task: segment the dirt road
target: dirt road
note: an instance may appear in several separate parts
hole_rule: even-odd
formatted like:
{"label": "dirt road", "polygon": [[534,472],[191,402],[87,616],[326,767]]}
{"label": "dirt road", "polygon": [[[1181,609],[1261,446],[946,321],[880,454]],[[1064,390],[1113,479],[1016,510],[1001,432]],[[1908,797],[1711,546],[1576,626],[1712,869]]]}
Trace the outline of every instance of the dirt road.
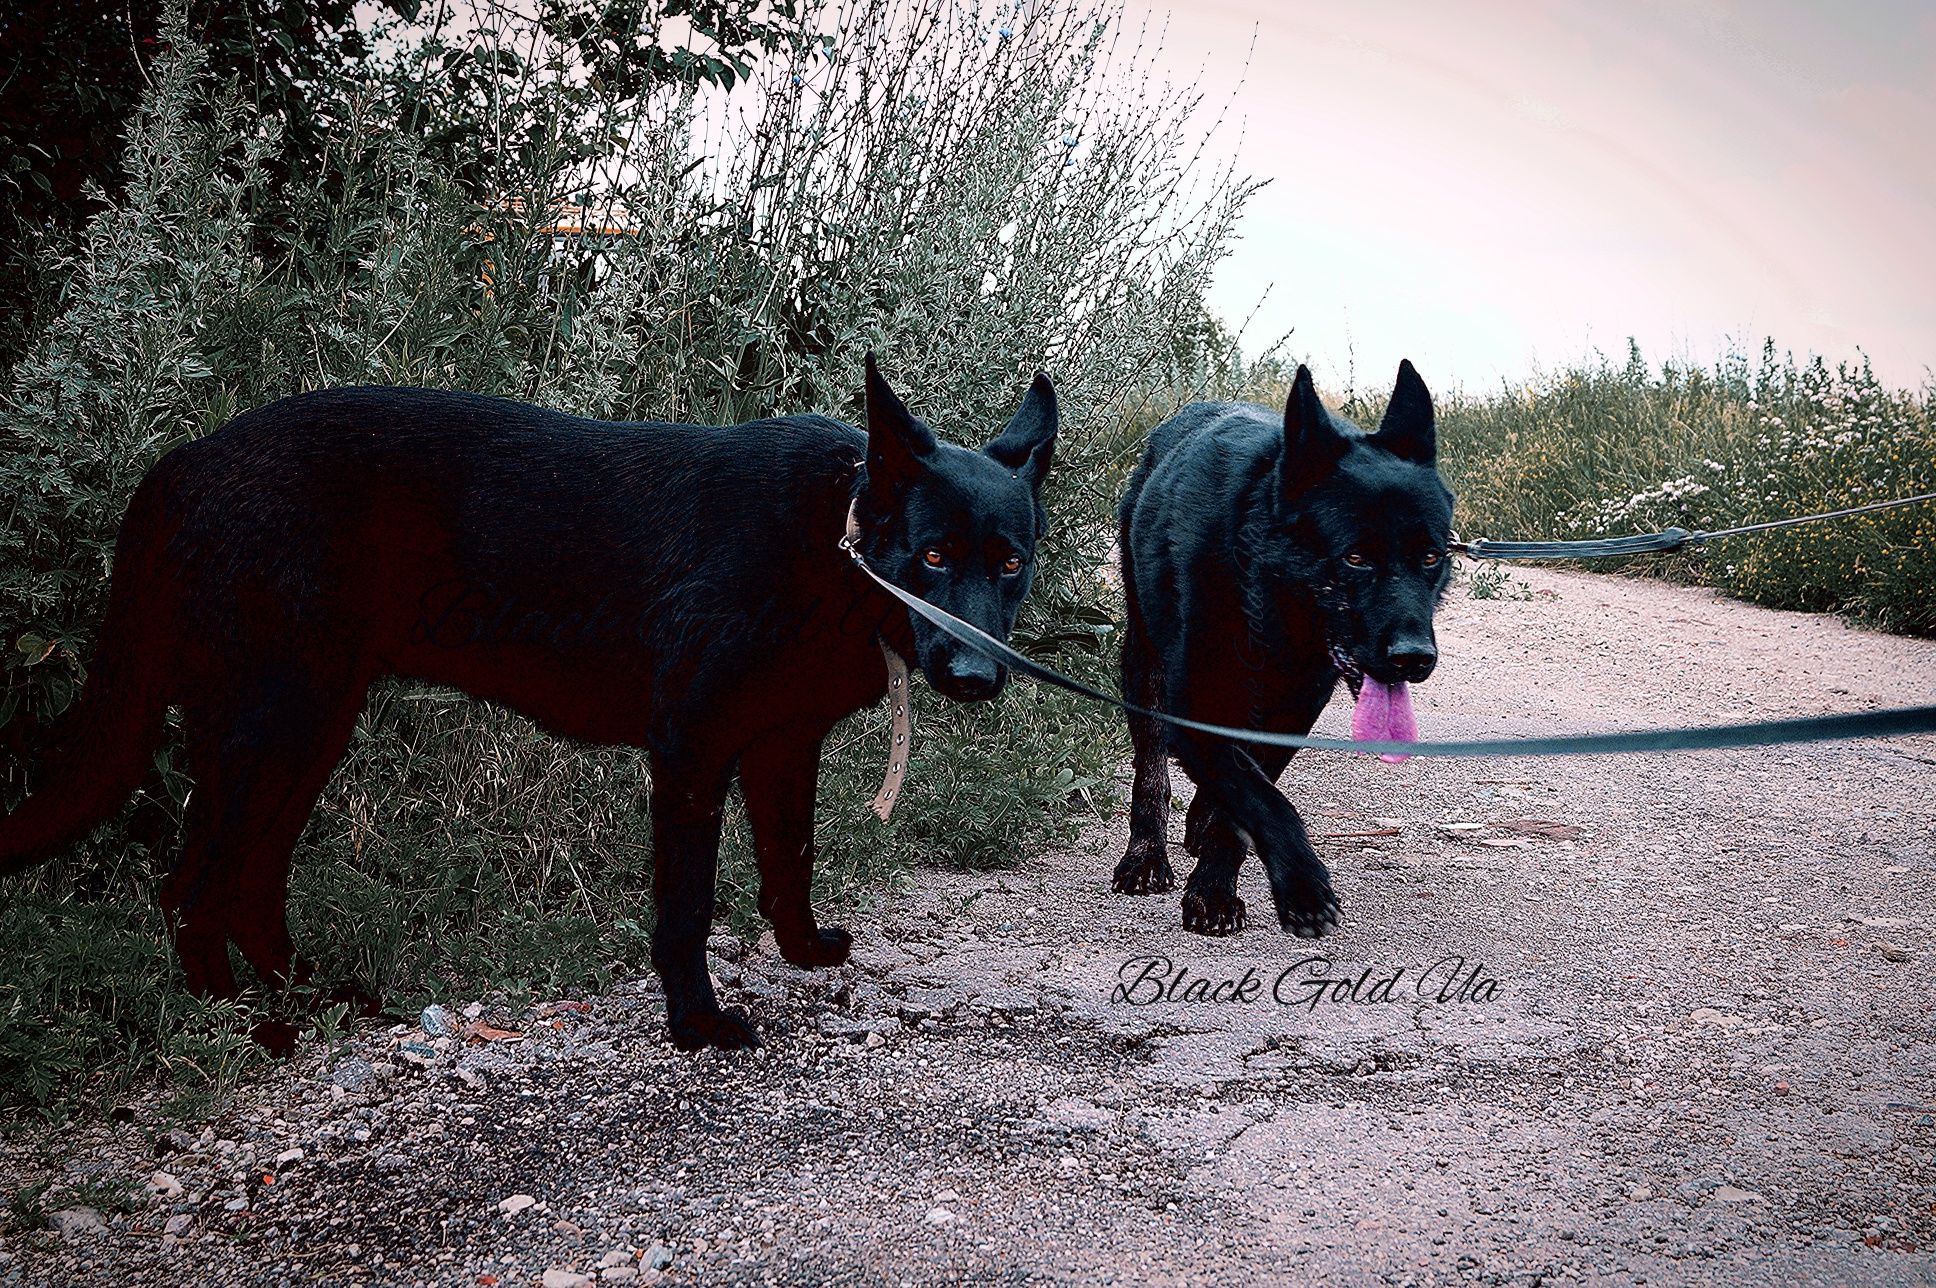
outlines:
{"label": "dirt road", "polygon": [[[1125,823],[1100,819],[1078,847],[993,875],[927,874],[856,922],[856,961],[813,976],[721,939],[716,967],[727,1000],[753,1009],[768,1044],[754,1056],[674,1055],[649,980],[561,1009],[482,1016],[527,1036],[473,1045],[383,1029],[297,1058],[200,1134],[177,1133],[160,1159],[141,1120],[14,1141],[0,1166],[21,1174],[131,1180],[139,1192],[99,1230],[0,1235],[0,1283],[911,1283],[1874,1283],[1936,1282],[1936,739],[1677,756],[1469,763],[1302,756],[1284,778],[1336,872],[1344,927],[1318,948],[1277,933],[1255,861],[1244,868],[1253,926],[1227,941],[1183,934],[1175,895],[1130,900],[1107,890]],[[1439,675],[1417,693],[1424,736],[1542,733],[1815,713],[1932,699],[1936,646],[1723,601],[1699,591],[1589,576],[1530,573],[1516,577],[1557,598],[1447,602]],[[1130,959],[1155,957],[1189,973],[1173,999],[1134,1005],[1155,983]],[[1243,981],[1260,989],[1250,1000],[1190,1000],[1188,981]]]}

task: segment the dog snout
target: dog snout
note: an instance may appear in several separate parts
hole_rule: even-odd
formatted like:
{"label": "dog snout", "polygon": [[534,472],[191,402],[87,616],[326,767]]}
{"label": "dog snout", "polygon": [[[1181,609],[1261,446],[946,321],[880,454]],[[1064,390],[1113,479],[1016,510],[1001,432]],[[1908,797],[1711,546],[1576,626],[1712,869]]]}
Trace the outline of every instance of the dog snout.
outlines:
{"label": "dog snout", "polygon": [[1005,678],[1002,668],[994,660],[968,649],[951,655],[944,663],[942,669],[946,681],[942,687],[945,695],[956,700],[972,701],[991,698],[999,692]]}
{"label": "dog snout", "polygon": [[1398,679],[1411,683],[1422,682],[1430,676],[1436,666],[1437,654],[1435,644],[1430,637],[1402,637],[1394,640],[1386,653],[1385,665]]}

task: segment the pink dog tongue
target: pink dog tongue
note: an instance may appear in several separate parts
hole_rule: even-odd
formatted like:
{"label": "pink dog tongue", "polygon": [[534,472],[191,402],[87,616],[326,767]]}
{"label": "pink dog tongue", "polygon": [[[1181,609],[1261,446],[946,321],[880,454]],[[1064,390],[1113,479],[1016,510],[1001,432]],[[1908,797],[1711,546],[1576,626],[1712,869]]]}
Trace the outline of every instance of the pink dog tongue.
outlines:
{"label": "pink dog tongue", "polygon": [[[1407,684],[1403,682],[1388,686],[1366,674],[1362,679],[1352,721],[1352,738],[1359,741],[1417,742],[1417,726]],[[1383,754],[1379,759],[1397,764],[1410,758],[1404,755]]]}

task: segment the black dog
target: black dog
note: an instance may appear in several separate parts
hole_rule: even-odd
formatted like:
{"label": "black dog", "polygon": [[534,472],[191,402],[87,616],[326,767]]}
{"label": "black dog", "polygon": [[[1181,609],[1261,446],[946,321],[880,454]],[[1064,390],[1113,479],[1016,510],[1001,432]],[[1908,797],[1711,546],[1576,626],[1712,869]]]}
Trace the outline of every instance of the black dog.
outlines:
{"label": "black dog", "polygon": [[[1355,738],[1412,742],[1416,736],[1407,683],[1426,680],[1437,661],[1432,613],[1447,584],[1452,497],[1435,468],[1434,416],[1430,393],[1405,361],[1379,432],[1368,436],[1321,405],[1307,369],[1299,367],[1283,418],[1251,404],[1191,404],[1154,431],[1120,509],[1120,552],[1129,612],[1122,657],[1123,687],[1131,702],[1200,721],[1275,732],[1308,733],[1342,677],[1356,696]],[[1165,853],[1170,797],[1168,751],[1199,786],[1186,819],[1185,849],[1199,858],[1182,899],[1185,928],[1207,934],[1234,934],[1246,916],[1234,883],[1247,846],[1255,847],[1267,871],[1281,926],[1300,937],[1319,937],[1338,922],[1338,900],[1297,812],[1273,785],[1289,760],[1289,750],[1202,736],[1131,716],[1135,755],[1130,844],[1114,875],[1115,889],[1132,894],[1166,891],[1175,881]]]}
{"label": "black dog", "polygon": [[418,389],[357,387],[299,396],[251,413],[161,459],[137,489],[118,539],[106,622],[93,671],[37,792],[0,825],[0,872],[17,870],[86,831],[138,785],[171,704],[181,708],[191,778],[184,852],[161,892],[189,986],[212,995],[234,994],[228,942],[270,983],[297,974],[284,914],[291,851],[377,677],[390,674],[445,684],[516,710],[570,739],[644,747],[650,758],[657,912],[652,958],[664,984],[672,1038],[682,1048],[751,1046],[754,1030],[718,1006],[705,963],[723,802],[737,767],[756,844],[763,908],[786,960],[809,968],[843,962],[851,937],[817,925],[809,901],[815,792],[821,741],[838,720],[881,699],[889,681],[882,640],[952,699],[992,699],[1006,672],[918,620],[861,576],[838,545],[852,512],[870,566],[903,587],[1004,638],[1030,585],[1057,425],[1054,389],[1039,375],[1007,427],[980,452],[940,443],[883,381],[868,357],[866,433],[824,416],[793,416],[727,427],[589,421],[510,401]]}

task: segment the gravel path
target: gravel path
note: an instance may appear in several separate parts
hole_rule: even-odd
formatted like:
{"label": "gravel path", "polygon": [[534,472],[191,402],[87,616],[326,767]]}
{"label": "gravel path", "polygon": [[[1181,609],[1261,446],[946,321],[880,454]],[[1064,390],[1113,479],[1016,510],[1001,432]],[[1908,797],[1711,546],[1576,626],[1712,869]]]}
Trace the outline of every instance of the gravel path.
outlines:
{"label": "gravel path", "polygon": [[[858,923],[855,962],[835,972],[800,973],[762,945],[715,940],[723,995],[754,1010],[768,1045],[753,1055],[679,1057],[662,1038],[662,1007],[651,981],[518,1014],[461,1008],[521,1039],[436,1038],[417,1028],[361,1032],[344,1052],[311,1049],[246,1091],[204,1130],[157,1135],[158,1116],[13,1137],[0,1153],[0,1186],[93,1177],[128,1210],[63,1214],[67,1232],[0,1233],[0,1283],[1239,1283],[1904,1283],[1936,1280],[1936,739],[1675,756],[1459,763],[1310,756],[1284,777],[1335,870],[1345,925],[1317,951],[1260,923],[1226,941],[1183,934],[1175,895],[1129,900],[1107,890],[1125,820],[1100,818],[1080,846],[1003,874],[918,874],[914,890]],[[1531,572],[1534,600],[1448,601],[1439,675],[1417,694],[1425,735],[1522,734],[1815,713],[1931,699],[1936,646],[1732,603],[1700,591],[1601,577]],[[1111,999],[1127,960],[1141,956],[1188,971],[1174,998],[1138,1006]],[[1223,1003],[1187,996],[1189,981],[1241,981],[1249,970],[1261,994]],[[1260,870],[1250,862],[1243,892],[1267,909]]]}

